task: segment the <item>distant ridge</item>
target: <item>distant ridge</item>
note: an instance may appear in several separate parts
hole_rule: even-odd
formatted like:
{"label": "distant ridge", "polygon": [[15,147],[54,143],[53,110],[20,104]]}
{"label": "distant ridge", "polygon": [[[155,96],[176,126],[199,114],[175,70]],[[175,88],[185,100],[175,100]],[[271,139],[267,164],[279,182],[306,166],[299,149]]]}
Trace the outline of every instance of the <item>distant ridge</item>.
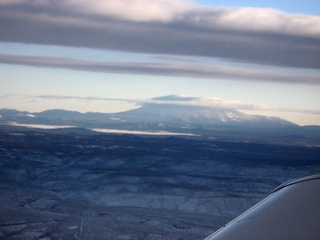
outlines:
{"label": "distant ridge", "polygon": [[296,126],[296,124],[280,118],[245,114],[233,109],[219,106],[214,107],[210,105],[210,101],[218,101],[218,99],[212,98],[200,98],[181,95],[169,95],[151,99],[143,103],[140,108],[135,109],[124,112],[114,113],[99,113],[91,112],[83,113],[61,109],[54,109],[36,113],[23,112],[11,109],[0,109],[1,123],[12,121],[16,121],[20,123],[39,123],[71,125],[71,123],[84,128],[87,124],[91,126],[94,124],[110,124],[118,123],[118,125],[131,123],[143,125],[144,124],[152,124],[169,125],[172,127],[212,126],[217,125],[229,126],[228,125],[236,126],[238,125],[252,127],[273,127]]}
{"label": "distant ridge", "polygon": [[92,112],[82,113],[75,111],[71,111],[60,109],[54,109],[36,113],[23,111],[19,111],[12,109],[0,109],[0,129],[12,131],[33,131],[48,132],[58,134],[74,133],[75,134],[94,134],[119,133],[117,134],[135,133],[140,134],[144,132],[147,134],[153,133],[160,135],[167,132],[167,135],[194,136],[202,137],[224,141],[249,142],[275,144],[288,144],[314,146],[320,146],[320,126],[300,126],[280,118],[246,114],[232,109],[226,109],[201,105],[184,104],[184,102],[188,103],[199,100],[196,98],[175,95],[151,99],[149,102],[146,102],[139,108],[124,112],[114,113],[100,113]]}
{"label": "distant ridge", "polygon": [[143,107],[125,112],[124,112],[113,115],[127,121],[146,121],[156,123],[174,123],[184,125],[182,124],[194,125],[192,124],[201,125],[213,125],[220,124],[218,125],[250,124],[254,124],[258,126],[259,124],[268,125],[275,127],[290,126],[294,126],[297,124],[275,117],[268,117],[256,115],[250,115],[234,110],[217,109],[209,107],[196,106],[178,105],[156,104],[145,104]]}

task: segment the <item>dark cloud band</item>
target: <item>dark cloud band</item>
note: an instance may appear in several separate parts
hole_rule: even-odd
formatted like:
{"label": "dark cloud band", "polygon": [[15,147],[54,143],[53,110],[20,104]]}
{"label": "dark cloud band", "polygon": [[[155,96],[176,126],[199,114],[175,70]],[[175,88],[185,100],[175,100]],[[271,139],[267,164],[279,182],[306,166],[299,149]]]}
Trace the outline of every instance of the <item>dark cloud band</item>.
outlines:
{"label": "dark cloud band", "polygon": [[88,61],[66,58],[32,56],[3,55],[0,54],[0,63],[7,64],[15,64],[39,67],[49,67],[99,72],[128,74],[147,75],[171,76],[196,78],[219,79],[241,80],[252,81],[267,81],[277,83],[311,84],[320,85],[320,77],[316,75],[300,75],[274,71],[259,71],[252,69],[227,66],[215,66],[207,64],[199,64],[186,62],[178,63],[171,62],[163,63],[153,63],[137,62],[133,63],[129,62],[108,62]]}
{"label": "dark cloud band", "polygon": [[[65,7],[72,6],[72,1],[50,1],[41,5],[31,4],[35,1],[22,0],[22,4],[9,4],[0,7],[0,41],[58,45],[120,50],[125,51],[215,57],[262,64],[320,69],[320,31],[316,29],[320,18],[315,16],[294,15],[268,10],[209,8],[203,8],[188,6],[187,10],[178,1],[171,12],[161,5],[155,17],[148,16],[140,18],[138,14],[127,16],[121,12],[116,15],[107,10],[99,10],[98,5],[94,8],[79,10],[81,5],[71,11]],[[247,16],[252,16],[252,22]],[[79,1],[84,4],[87,1]],[[265,13],[267,18],[263,18]]]}

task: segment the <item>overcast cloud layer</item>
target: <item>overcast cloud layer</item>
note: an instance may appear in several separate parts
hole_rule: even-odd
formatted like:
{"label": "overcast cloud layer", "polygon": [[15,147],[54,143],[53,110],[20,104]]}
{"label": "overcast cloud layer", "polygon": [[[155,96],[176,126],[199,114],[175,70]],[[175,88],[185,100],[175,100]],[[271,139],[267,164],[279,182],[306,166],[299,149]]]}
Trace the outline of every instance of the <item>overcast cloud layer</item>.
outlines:
{"label": "overcast cloud layer", "polygon": [[0,0],[0,42],[14,42],[98,48],[137,52],[191,55],[226,58],[242,61],[273,65],[320,69],[320,17],[297,14],[289,14],[271,9],[202,7],[190,1],[174,0],[111,0],[106,1],[98,0],[93,1],[85,0]]}

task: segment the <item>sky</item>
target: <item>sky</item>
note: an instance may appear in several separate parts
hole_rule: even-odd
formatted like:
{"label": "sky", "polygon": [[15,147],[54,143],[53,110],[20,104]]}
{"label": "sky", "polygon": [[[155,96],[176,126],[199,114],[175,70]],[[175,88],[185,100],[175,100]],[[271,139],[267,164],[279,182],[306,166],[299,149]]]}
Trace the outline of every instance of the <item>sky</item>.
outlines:
{"label": "sky", "polygon": [[118,112],[136,108],[151,99],[167,95],[190,96],[193,102],[184,101],[180,104],[206,105],[220,108],[235,109],[246,113],[280,117],[301,125],[320,125],[320,0],[283,0],[253,1],[225,0],[211,1],[165,0],[0,0],[0,108],[9,108],[32,112],[37,112],[49,109],[64,109],[85,112]]}

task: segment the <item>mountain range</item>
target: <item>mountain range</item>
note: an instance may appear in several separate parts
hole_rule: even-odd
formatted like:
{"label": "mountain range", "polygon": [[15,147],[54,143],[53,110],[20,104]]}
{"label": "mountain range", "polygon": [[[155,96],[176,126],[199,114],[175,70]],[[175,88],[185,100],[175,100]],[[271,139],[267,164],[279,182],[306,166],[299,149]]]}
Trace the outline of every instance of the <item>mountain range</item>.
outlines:
{"label": "mountain range", "polygon": [[279,118],[245,114],[233,109],[219,107],[215,107],[203,105],[191,105],[192,101],[197,98],[175,95],[163,96],[165,97],[154,98],[149,102],[143,103],[140,108],[118,113],[101,113],[89,112],[83,113],[59,109],[49,110],[36,113],[25,112],[9,109],[4,109],[0,110],[1,121],[5,120],[12,121],[17,120],[27,122],[41,123],[45,122],[49,123],[58,122],[90,122],[94,121],[102,123],[116,122],[139,123],[173,124],[182,126],[187,125],[214,125],[246,124],[262,124],[275,127],[280,126],[292,126],[296,124]]}
{"label": "mountain range", "polygon": [[320,126],[307,126],[303,127],[288,121],[280,118],[246,114],[230,108],[216,107],[192,104],[193,97],[186,97],[171,95],[152,99],[151,101],[143,103],[139,108],[123,112],[115,113],[105,113],[89,112],[83,113],[59,109],[52,110],[48,110],[41,112],[31,112],[8,109],[0,109],[0,124],[3,126],[38,127],[34,125],[48,125],[52,126],[68,128],[103,129],[111,129],[137,131],[162,131],[191,134],[225,139],[225,137],[245,141],[256,139],[260,137],[264,141],[271,139],[292,142],[293,140],[299,142],[308,142],[308,144],[318,144],[320,141]]}
{"label": "mountain range", "polygon": [[282,119],[244,114],[216,101],[215,107],[211,106],[212,101],[175,95],[151,99],[139,104],[140,108],[118,113],[85,113],[63,110],[48,110],[41,112],[31,112],[0,108],[0,239],[185,239],[203,239],[271,193],[279,184],[295,177],[302,176],[320,169],[320,126],[300,126]]}

